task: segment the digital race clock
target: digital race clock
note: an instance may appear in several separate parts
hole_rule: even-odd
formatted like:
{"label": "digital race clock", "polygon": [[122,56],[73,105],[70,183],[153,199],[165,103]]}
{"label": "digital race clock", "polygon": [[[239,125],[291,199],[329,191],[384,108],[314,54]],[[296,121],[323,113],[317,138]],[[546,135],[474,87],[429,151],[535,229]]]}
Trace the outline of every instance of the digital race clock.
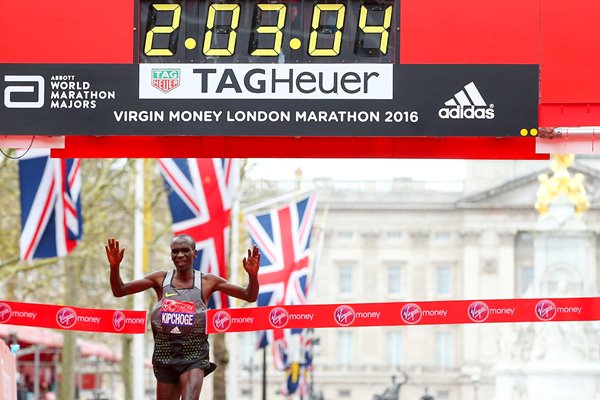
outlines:
{"label": "digital race clock", "polygon": [[398,14],[399,8],[394,0],[350,0],[346,1],[312,0],[284,1],[224,0],[140,0],[139,43],[139,63],[375,63],[394,63],[398,55]]}

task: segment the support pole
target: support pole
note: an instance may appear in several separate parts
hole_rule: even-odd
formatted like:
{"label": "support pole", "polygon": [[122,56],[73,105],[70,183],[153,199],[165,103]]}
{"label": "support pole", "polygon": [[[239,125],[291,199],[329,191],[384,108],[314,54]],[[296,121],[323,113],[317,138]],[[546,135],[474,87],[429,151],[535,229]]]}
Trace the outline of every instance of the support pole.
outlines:
{"label": "support pole", "polygon": [[266,347],[267,346],[263,347],[263,361],[262,382],[262,400],[267,400],[267,392],[266,394],[267,388],[267,362]]}
{"label": "support pole", "polygon": [[[144,238],[144,159],[137,159],[135,165],[135,202],[134,225],[134,260],[133,271],[134,279],[139,279],[143,277],[143,260]],[[133,335],[133,367],[133,398],[137,400],[141,400],[145,398],[144,377],[144,334]],[[134,295],[134,310],[144,310],[144,293],[138,293]]]}
{"label": "support pole", "polygon": [[[238,259],[240,234],[239,236],[239,217],[240,211],[239,188],[240,173],[238,160],[232,160],[232,198],[230,225],[229,268],[229,280],[233,283],[242,285],[243,283],[238,281],[238,273],[239,263]],[[227,399],[232,400],[237,400],[237,396],[239,392],[238,386],[239,370],[239,345],[240,335],[237,333],[230,333],[226,336],[228,352],[236,356],[229,358],[227,382]],[[230,302],[234,300],[230,297]]]}

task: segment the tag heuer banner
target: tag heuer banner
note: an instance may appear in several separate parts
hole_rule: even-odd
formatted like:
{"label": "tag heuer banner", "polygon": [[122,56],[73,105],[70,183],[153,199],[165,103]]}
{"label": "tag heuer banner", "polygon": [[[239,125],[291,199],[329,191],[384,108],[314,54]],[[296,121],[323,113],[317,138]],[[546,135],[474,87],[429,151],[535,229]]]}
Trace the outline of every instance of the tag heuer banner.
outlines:
{"label": "tag heuer banner", "polygon": [[521,129],[537,128],[538,94],[538,65],[412,65],[372,64],[149,64],[131,65],[43,64],[5,64],[0,66],[0,83],[4,99],[0,107],[0,134],[47,135],[188,135],[359,136],[518,136]]}

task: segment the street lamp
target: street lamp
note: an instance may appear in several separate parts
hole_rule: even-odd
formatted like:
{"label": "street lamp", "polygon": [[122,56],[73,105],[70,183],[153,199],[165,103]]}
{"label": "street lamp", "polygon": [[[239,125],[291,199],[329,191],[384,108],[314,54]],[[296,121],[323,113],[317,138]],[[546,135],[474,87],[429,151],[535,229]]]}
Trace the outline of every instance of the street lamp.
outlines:
{"label": "street lamp", "polygon": [[[309,396],[311,400],[315,400],[322,399],[322,393],[317,394],[315,390],[314,383],[314,372],[315,368],[314,361],[315,355],[319,353],[320,347],[320,338],[313,336],[310,345],[309,353],[311,366],[310,373],[310,383]],[[313,329],[311,333],[315,333]]]}
{"label": "street lamp", "polygon": [[479,374],[475,374],[471,375],[471,381],[473,385],[474,391],[474,400],[478,400],[478,389],[481,378]]}
{"label": "street lamp", "polygon": [[428,394],[428,389],[426,386],[424,390],[424,395],[422,396],[420,400],[435,400],[435,398],[431,395]]}

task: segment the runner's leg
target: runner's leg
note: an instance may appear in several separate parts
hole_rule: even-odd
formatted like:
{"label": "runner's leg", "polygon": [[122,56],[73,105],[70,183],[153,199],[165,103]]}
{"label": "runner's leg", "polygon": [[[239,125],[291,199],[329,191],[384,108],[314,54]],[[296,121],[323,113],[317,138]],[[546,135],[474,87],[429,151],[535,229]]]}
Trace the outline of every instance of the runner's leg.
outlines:
{"label": "runner's leg", "polygon": [[181,392],[179,384],[174,384],[157,382],[157,389],[156,400],[179,400],[180,398]]}
{"label": "runner's leg", "polygon": [[205,372],[204,369],[196,368],[190,370],[183,373],[180,377],[181,399],[184,400],[198,400],[200,396],[202,386]]}

